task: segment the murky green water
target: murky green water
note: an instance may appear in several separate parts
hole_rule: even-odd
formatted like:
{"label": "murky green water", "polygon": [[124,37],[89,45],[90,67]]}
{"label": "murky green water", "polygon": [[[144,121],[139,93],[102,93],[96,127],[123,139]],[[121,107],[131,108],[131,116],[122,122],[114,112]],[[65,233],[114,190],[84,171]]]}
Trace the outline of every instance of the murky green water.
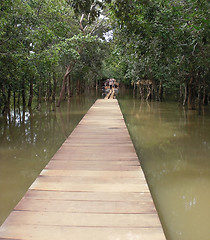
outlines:
{"label": "murky green water", "polygon": [[200,116],[196,111],[185,111],[182,107],[178,107],[177,103],[147,103],[127,97],[119,97],[121,108],[123,112],[142,165],[157,208],[163,225],[167,240],[210,240],[210,113],[208,109],[203,109]]}
{"label": "murky green water", "polygon": [[1,117],[0,120],[0,226],[2,223],[22,197],[28,188],[38,175],[71,132],[76,126],[83,116],[94,102],[96,97],[92,96],[93,97],[72,97],[70,104],[64,102],[60,108],[55,108],[56,112],[51,110],[55,107],[50,104],[43,104],[40,111],[35,110],[30,113],[27,109],[24,114],[23,111],[14,113],[12,111],[10,118]]}
{"label": "murky green water", "polygon": [[[133,99],[127,95],[119,96],[120,104],[146,176],[168,240],[209,240],[210,211],[210,113],[207,108],[199,116],[196,111],[186,111],[175,103],[146,103]],[[25,112],[11,114],[10,118],[0,118],[0,224],[2,223],[52,156],[75,127],[94,101],[96,96],[90,98],[84,97],[76,97],[72,99],[70,104],[65,103],[53,112],[51,104],[43,104],[41,111]]]}

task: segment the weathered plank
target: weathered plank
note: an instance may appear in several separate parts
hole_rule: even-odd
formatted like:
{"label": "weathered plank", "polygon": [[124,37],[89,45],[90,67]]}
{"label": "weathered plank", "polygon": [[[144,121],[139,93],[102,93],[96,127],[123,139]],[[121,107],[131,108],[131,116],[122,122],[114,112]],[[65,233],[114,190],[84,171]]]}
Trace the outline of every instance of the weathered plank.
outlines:
{"label": "weathered plank", "polygon": [[100,240],[157,240],[164,240],[165,238],[163,234],[162,229],[159,227],[154,228],[150,227],[144,228],[138,228],[130,227],[126,228],[118,227],[88,227],[84,226],[80,227],[71,227],[63,225],[63,226],[46,225],[20,224],[8,224],[7,230],[5,224],[1,229],[1,234],[2,238],[10,239],[27,240],[56,240],[60,239],[81,240],[91,240],[95,239]]}
{"label": "weathered plank", "polygon": [[90,239],[111,240],[128,240],[132,239],[157,240],[166,240],[144,175],[124,121],[117,100],[98,100],[96,102],[47,165],[0,228],[0,239],[38,240],[59,239],[86,240]]}
{"label": "weathered plank", "polygon": [[104,192],[72,192],[68,191],[66,192],[60,191],[56,191],[32,190],[28,190],[26,194],[25,193],[25,198],[30,199],[28,198],[37,199],[44,199],[51,200],[53,199],[58,200],[79,201],[104,201],[111,202],[109,201],[117,202],[130,201],[128,202],[146,201],[153,201],[149,192],[130,193],[122,192],[108,192],[110,193]]}
{"label": "weathered plank", "polygon": [[113,213],[117,214],[122,213],[126,214],[127,213],[133,213],[138,214],[145,213],[143,214],[150,213],[148,214],[156,213],[153,203],[154,202],[148,201],[126,202],[127,201],[122,202],[92,201],[75,201],[48,199],[50,200],[36,199],[23,199],[15,208],[15,210],[24,211],[30,211],[34,212],[38,211],[45,212],[61,212],[84,213]]}
{"label": "weathered plank", "polygon": [[46,225],[63,226],[61,225],[72,227],[84,227],[82,226],[91,227],[122,227],[120,228],[126,227],[141,228],[146,227],[152,222],[154,227],[161,227],[159,220],[156,214],[107,214],[89,213],[85,213],[53,212],[34,212],[26,211],[28,212],[18,211],[13,211],[11,215],[13,217],[9,219],[7,223],[14,224],[18,221],[20,225],[24,224],[30,220],[30,224],[37,225]]}
{"label": "weathered plank", "polygon": [[108,192],[149,192],[149,189],[146,183],[140,184],[113,184],[112,183],[108,184],[106,183],[102,185],[103,184],[96,184],[98,183],[92,184],[89,183],[85,184],[77,184],[65,182],[57,182],[51,183],[53,182],[44,183],[46,182],[43,183],[39,181],[35,181],[31,186],[30,189],[41,190],[60,191],[83,191],[91,192],[89,191],[96,192],[101,192],[99,191]]}

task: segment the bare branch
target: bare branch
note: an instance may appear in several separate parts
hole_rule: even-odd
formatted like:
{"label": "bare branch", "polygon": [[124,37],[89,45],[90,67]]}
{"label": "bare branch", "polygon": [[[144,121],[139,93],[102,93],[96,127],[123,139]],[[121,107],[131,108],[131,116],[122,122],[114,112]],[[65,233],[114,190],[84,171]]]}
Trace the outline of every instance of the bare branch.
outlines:
{"label": "bare branch", "polygon": [[195,45],[194,44],[192,55],[194,56],[195,49],[198,44],[197,41]]}
{"label": "bare branch", "polygon": [[80,28],[83,33],[85,33],[85,31],[82,24],[84,18],[84,14],[82,14],[80,21]]}
{"label": "bare branch", "polygon": [[109,12],[108,14],[104,16],[105,17],[101,19],[101,22],[100,20],[96,26],[95,24],[95,26],[90,33],[91,34],[92,34],[99,28],[102,23],[110,14]]}

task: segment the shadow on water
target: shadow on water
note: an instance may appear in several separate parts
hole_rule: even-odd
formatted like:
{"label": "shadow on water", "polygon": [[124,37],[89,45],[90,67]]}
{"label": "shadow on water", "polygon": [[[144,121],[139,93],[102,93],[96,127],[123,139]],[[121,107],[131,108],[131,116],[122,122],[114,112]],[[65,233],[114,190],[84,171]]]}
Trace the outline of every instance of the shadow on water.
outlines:
{"label": "shadow on water", "polygon": [[0,117],[0,187],[1,191],[0,198],[0,224],[2,224],[5,219],[24,194],[35,179],[61,145],[70,134],[87,111],[94,102],[97,96],[81,97],[77,96],[72,98],[70,102],[64,102],[60,108],[56,108],[52,103],[43,103],[41,107],[40,111],[28,109],[20,109],[11,112],[5,116]]}
{"label": "shadow on water", "polygon": [[210,192],[210,113],[208,108],[203,108],[200,115],[195,111],[188,111],[172,102],[167,103],[153,102],[147,103],[127,96],[127,100],[125,96],[119,97],[120,105],[145,174],[167,238],[167,240],[209,240],[210,204],[209,206]]}

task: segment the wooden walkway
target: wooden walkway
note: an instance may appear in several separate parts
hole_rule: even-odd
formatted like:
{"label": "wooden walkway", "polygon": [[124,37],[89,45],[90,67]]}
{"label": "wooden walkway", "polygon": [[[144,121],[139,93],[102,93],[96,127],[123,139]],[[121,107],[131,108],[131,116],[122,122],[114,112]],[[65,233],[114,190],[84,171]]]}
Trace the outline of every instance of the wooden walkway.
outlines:
{"label": "wooden walkway", "polygon": [[76,128],[50,161],[0,228],[0,239],[35,240],[136,240],[165,240],[164,234],[138,159],[122,116],[117,100],[97,100]]}
{"label": "wooden walkway", "polygon": [[105,100],[110,99],[114,99],[115,92],[115,88],[114,88],[110,89],[110,90],[107,94],[104,99],[107,99]]}

